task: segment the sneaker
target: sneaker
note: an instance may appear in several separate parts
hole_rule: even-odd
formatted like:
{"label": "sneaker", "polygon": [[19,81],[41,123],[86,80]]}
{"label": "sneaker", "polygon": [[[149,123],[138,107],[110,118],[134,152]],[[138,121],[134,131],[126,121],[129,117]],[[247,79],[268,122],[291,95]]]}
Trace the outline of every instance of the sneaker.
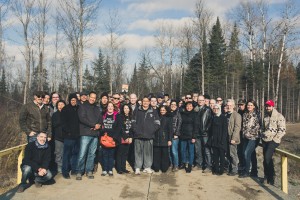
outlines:
{"label": "sneaker", "polygon": [[70,179],[70,175],[68,174],[63,173],[63,175],[62,173],[63,178],[68,179]]}
{"label": "sneaker", "polygon": [[92,172],[87,172],[87,175],[88,179],[94,179],[94,176]]}
{"label": "sneaker", "polygon": [[146,168],[142,171],[145,173],[146,173],[150,174],[154,172],[153,171],[151,168]]}
{"label": "sneaker", "polygon": [[107,174],[107,172],[106,171],[102,171],[101,176],[106,176]]}
{"label": "sneaker", "polygon": [[127,174],[131,172],[128,170],[125,170],[122,172]]}
{"label": "sneaker", "polygon": [[41,188],[42,187],[42,183],[40,183],[36,181],[35,184],[35,185],[37,188]]}
{"label": "sneaker", "polygon": [[174,167],[172,170],[172,172],[177,172],[178,171],[178,167]]}
{"label": "sneaker", "polygon": [[139,168],[136,168],[135,173],[136,175],[140,175],[141,173]]}
{"label": "sneaker", "polygon": [[113,176],[113,172],[111,171],[108,172],[109,176]]}
{"label": "sneaker", "polygon": [[188,164],[188,165],[185,169],[186,173],[191,173],[192,169],[192,165]]}
{"label": "sneaker", "polygon": [[23,193],[25,189],[25,187],[21,185],[18,187],[17,193]]}
{"label": "sneaker", "polygon": [[82,180],[82,176],[81,173],[77,173],[76,176],[76,180]]}

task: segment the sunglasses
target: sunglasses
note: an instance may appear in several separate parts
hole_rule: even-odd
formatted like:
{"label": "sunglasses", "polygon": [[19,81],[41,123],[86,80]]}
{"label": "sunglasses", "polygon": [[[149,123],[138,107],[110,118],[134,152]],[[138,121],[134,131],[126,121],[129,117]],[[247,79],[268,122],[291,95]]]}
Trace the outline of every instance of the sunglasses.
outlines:
{"label": "sunglasses", "polygon": [[118,100],[121,98],[113,97],[113,99]]}
{"label": "sunglasses", "polygon": [[39,98],[45,98],[45,96],[43,95],[36,95],[38,99]]}
{"label": "sunglasses", "polygon": [[191,99],[191,97],[187,97],[184,99]]}

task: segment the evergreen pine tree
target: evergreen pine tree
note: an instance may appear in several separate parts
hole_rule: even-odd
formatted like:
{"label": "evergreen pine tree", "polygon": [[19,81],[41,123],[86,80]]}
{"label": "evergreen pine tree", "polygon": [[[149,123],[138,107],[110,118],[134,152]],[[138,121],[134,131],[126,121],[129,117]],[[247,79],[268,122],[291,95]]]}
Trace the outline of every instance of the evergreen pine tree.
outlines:
{"label": "evergreen pine tree", "polygon": [[91,74],[88,68],[88,66],[86,66],[83,76],[83,90],[89,92],[93,90],[94,78]]}
{"label": "evergreen pine tree", "polygon": [[194,55],[194,56],[191,60],[186,71],[184,75],[184,84],[183,91],[186,93],[190,93],[200,91],[201,87],[201,66],[201,59],[200,53],[198,53]]}
{"label": "evergreen pine tree", "polygon": [[138,87],[137,89],[138,84],[137,80],[138,82],[137,72],[137,68],[136,64],[135,64],[132,76],[130,81],[129,88],[129,93],[133,93],[137,94],[138,92]]}
{"label": "evergreen pine tree", "polygon": [[209,47],[209,58],[210,74],[212,78],[210,82],[209,83],[212,88],[209,92],[213,95],[219,95],[224,96],[224,92],[225,88],[224,89],[225,81],[225,61],[224,63],[225,56],[225,52],[226,48],[221,26],[219,19],[218,17],[216,23],[212,28],[212,29]]}

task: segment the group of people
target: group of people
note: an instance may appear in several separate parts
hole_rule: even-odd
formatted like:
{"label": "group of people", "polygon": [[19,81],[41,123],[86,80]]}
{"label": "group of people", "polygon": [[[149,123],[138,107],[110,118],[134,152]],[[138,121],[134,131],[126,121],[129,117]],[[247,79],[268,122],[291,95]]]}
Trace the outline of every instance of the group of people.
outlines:
{"label": "group of people", "polygon": [[[274,166],[272,158],[275,149],[279,144],[286,130],[285,119],[276,109],[273,101],[269,100],[265,103],[266,115],[262,120],[256,101],[250,99],[246,101],[240,98],[237,109],[234,99],[229,99],[225,101],[220,97],[212,100],[208,95],[188,94],[184,96],[179,100],[170,99],[168,94],[158,95],[151,94],[142,97],[139,102],[136,94],[125,95],[117,93],[110,95],[104,91],[97,102],[97,92],[70,93],[68,97],[68,104],[55,92],[49,94],[38,90],[34,95],[34,99],[22,107],[20,114],[20,128],[27,135],[28,143],[22,165],[22,180],[17,192],[23,192],[28,185],[27,180],[39,187],[52,178],[51,161],[55,161],[55,170],[66,179],[70,179],[70,174],[76,175],[76,180],[81,180],[84,173],[87,177],[92,180],[100,162],[102,170],[101,176],[113,176],[113,168],[115,168],[118,174],[131,173],[126,167],[126,160],[130,164],[136,175],[143,173],[166,172],[170,169],[175,172],[183,168],[188,174],[194,169],[200,170],[204,173],[211,173],[215,175],[223,175],[226,169],[228,176],[238,176],[242,178],[250,176],[257,176],[257,162],[255,149],[261,139],[263,145],[264,165],[265,178],[269,184],[274,184]],[[114,146],[107,146],[100,142],[105,135],[113,139]]]}

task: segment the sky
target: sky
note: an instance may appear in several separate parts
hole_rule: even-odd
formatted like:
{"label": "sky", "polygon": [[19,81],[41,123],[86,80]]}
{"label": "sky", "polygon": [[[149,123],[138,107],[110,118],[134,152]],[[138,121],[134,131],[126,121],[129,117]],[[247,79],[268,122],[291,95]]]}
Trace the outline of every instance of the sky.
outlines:
{"label": "sky", "polygon": [[[92,41],[85,50],[85,63],[88,64],[97,56],[97,49],[104,46],[105,42],[107,42],[107,33],[104,24],[105,19],[107,19],[109,10],[117,10],[121,24],[119,34],[123,46],[126,50],[126,72],[130,74],[132,72],[134,64],[139,62],[141,50],[146,47],[150,48],[155,46],[155,40],[154,36],[157,27],[161,22],[173,24],[176,28],[182,25],[193,17],[196,0],[102,0],[99,10],[96,29],[91,36]],[[14,57],[17,63],[24,63],[24,58],[21,52],[23,48],[23,42],[19,35],[20,26],[10,12],[6,18],[4,34],[5,46],[7,54]],[[214,18],[219,17],[222,24],[222,19],[227,19],[231,10],[235,8],[240,2],[240,0],[207,0],[206,3],[207,7],[213,12]],[[46,50],[48,57],[48,61],[53,54],[55,33],[53,25],[49,28],[49,32],[47,35],[47,45]],[[278,10],[282,5],[285,0],[268,0],[269,5],[270,15],[274,17],[278,17]],[[297,5],[300,7],[300,1],[296,0]],[[57,4],[56,0],[52,0],[52,4]],[[67,46],[62,44],[62,48]],[[52,15],[56,12],[52,11]]]}

